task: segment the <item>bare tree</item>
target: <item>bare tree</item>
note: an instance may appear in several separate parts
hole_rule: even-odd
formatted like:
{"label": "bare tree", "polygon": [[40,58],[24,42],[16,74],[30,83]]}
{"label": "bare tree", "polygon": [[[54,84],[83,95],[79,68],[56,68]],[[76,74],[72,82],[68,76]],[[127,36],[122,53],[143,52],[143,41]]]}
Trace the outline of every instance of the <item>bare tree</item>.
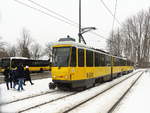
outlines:
{"label": "bare tree", "polygon": [[45,55],[48,56],[48,57],[51,62],[52,54],[52,44],[51,43],[47,43],[46,46],[45,51]]}
{"label": "bare tree", "polygon": [[31,57],[29,49],[29,47],[32,42],[31,35],[30,37],[29,31],[28,31],[25,29],[23,29],[22,33],[22,37],[21,38],[18,42],[19,49],[20,53],[20,56],[30,58]]}
{"label": "bare tree", "polygon": [[143,35],[144,39],[143,37],[142,51],[141,49],[142,58],[144,62],[148,62],[149,61],[150,51],[150,47],[149,49],[150,43],[150,8],[149,11],[145,13],[145,17],[143,31],[144,33]]}
{"label": "bare tree", "polygon": [[[127,19],[121,27],[120,33],[118,33],[122,35],[115,36],[116,34],[115,32],[114,36],[110,37],[110,40],[114,40],[111,42],[116,42],[114,43],[121,41],[121,46],[116,47],[115,44],[106,43],[110,49],[110,45],[113,49],[110,50],[116,50],[112,52],[114,53],[115,55],[117,50],[119,52],[116,54],[120,54],[119,51],[121,52],[122,50],[122,54],[123,54],[129,59],[139,64],[139,66],[144,66],[145,61],[146,62],[149,62],[150,58],[149,59],[150,53],[150,8],[149,11],[142,11],[138,13],[134,16],[131,17]],[[117,38],[120,37],[120,39]]]}
{"label": "bare tree", "polygon": [[1,51],[4,50],[4,46],[6,45],[6,42],[2,41],[2,37],[0,37],[0,49]]}
{"label": "bare tree", "polygon": [[37,43],[35,43],[35,44],[31,46],[31,54],[32,58],[36,60],[37,59],[38,59],[43,56],[42,51],[42,47]]}
{"label": "bare tree", "polygon": [[149,13],[142,11],[143,12],[139,12],[136,16],[134,16],[126,21],[123,27],[124,35],[126,43],[130,43],[131,44],[130,46],[130,50],[127,52],[130,52],[130,56],[135,59],[136,59],[136,62],[140,64],[138,65],[143,65],[144,62],[148,62],[147,56],[149,56],[149,38],[150,34],[149,36],[150,25],[149,21],[150,21]]}
{"label": "bare tree", "polygon": [[2,37],[0,37],[0,58],[5,57],[9,56],[8,55],[7,51],[5,50],[5,46],[8,44],[6,42],[2,41]]}
{"label": "bare tree", "polygon": [[10,46],[7,48],[7,52],[9,56],[9,57],[13,57],[17,56],[17,48],[13,45],[14,46]]}
{"label": "bare tree", "polygon": [[107,45],[108,48],[107,48],[109,52],[113,55],[118,56],[122,56],[123,54],[123,40],[122,39],[120,30],[118,28],[117,32],[112,32],[108,41],[107,42],[108,47]]}

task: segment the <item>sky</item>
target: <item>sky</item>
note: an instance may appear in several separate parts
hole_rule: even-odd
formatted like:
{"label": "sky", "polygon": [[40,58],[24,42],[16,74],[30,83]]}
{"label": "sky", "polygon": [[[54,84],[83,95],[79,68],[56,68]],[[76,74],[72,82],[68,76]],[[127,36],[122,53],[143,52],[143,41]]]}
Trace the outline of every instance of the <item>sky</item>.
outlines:
{"label": "sky", "polygon": [[[78,42],[78,26],[76,25],[68,24],[64,19],[60,21],[60,17],[58,17],[54,18],[54,14],[46,10],[39,7],[32,3],[28,0],[0,0],[0,37],[2,37],[2,40],[7,42],[11,45],[16,45],[17,41],[21,36],[22,29],[24,28],[28,30],[31,36],[34,41],[35,42],[39,43],[44,46],[46,43],[53,42],[57,41],[59,38],[63,38],[69,35],[69,36],[75,38]],[[106,40],[107,40],[112,29],[113,18],[112,16],[107,10],[102,3],[101,0],[81,0],[82,2],[82,26],[85,27],[94,27],[98,28],[92,32],[94,32],[102,36],[103,36],[103,38],[93,34],[89,32],[84,34],[83,35],[88,45],[97,48],[102,49],[106,49]],[[55,12],[75,22],[76,23],[78,23],[78,6],[79,0],[35,0],[33,1],[49,9],[50,10]],[[142,10],[147,10],[150,6],[150,0],[117,0],[116,17],[118,21],[122,24],[127,18],[133,15]],[[111,11],[114,12],[115,8],[115,4],[116,0],[103,0],[104,2]],[[30,8],[15,1],[19,1],[29,5],[32,7],[37,8],[49,14],[50,15],[44,14],[36,10]],[[114,29],[117,29],[121,25],[116,21],[115,20]],[[59,20],[57,19],[55,18],[59,18]]]}

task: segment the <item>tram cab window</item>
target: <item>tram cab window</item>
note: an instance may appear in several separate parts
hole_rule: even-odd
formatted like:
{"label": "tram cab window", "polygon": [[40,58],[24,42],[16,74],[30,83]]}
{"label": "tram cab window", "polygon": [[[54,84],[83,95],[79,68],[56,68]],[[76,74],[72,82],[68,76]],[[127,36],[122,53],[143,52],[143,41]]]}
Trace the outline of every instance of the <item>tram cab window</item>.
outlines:
{"label": "tram cab window", "polygon": [[77,66],[76,65],[76,48],[74,47],[72,47],[71,58],[70,66],[73,67]]}
{"label": "tram cab window", "polygon": [[78,49],[78,66],[80,67],[84,67],[84,49]]}
{"label": "tram cab window", "polygon": [[93,52],[88,50],[86,52],[86,66],[89,67],[93,67]]}
{"label": "tram cab window", "polygon": [[70,47],[55,47],[57,48],[53,48],[53,66],[56,67],[67,67],[69,63],[70,49]]}

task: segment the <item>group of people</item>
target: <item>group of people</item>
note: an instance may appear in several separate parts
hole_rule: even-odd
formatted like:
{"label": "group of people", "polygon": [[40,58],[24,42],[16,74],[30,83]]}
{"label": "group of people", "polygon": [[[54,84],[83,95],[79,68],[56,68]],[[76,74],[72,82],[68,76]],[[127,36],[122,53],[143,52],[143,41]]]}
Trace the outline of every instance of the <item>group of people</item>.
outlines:
{"label": "group of people", "polygon": [[31,85],[33,85],[32,81],[31,80],[29,68],[27,65],[24,70],[23,64],[22,66],[21,64],[17,66],[17,69],[13,70],[9,69],[9,67],[6,67],[3,74],[4,74],[5,78],[4,76],[4,79],[6,83],[7,88],[9,91],[9,88],[15,88],[16,86],[17,84],[18,86],[17,90],[19,91],[24,90],[23,87],[23,85],[27,85],[25,83],[25,81],[30,81]]}

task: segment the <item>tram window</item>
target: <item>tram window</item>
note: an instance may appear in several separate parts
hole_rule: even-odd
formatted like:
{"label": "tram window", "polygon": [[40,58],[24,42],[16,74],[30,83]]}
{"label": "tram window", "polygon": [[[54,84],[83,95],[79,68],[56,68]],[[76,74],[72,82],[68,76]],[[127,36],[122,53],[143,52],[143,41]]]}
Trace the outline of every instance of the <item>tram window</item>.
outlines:
{"label": "tram window", "polygon": [[123,66],[126,66],[126,60],[123,60]]}
{"label": "tram window", "polygon": [[70,66],[75,67],[76,65],[76,48],[74,47],[72,47],[71,59]]}
{"label": "tram window", "polygon": [[130,64],[129,65],[131,66],[131,61],[129,62]]}
{"label": "tram window", "polygon": [[132,61],[131,66],[134,66],[134,62],[133,63]]}
{"label": "tram window", "polygon": [[84,67],[84,50],[82,49],[78,49],[78,66],[80,67]]}
{"label": "tram window", "polygon": [[118,59],[114,58],[114,66],[117,66],[117,60]]}
{"label": "tram window", "polygon": [[99,53],[95,53],[95,66],[100,66],[100,54]]}
{"label": "tram window", "polygon": [[115,62],[115,66],[118,66],[118,59],[116,57]]}
{"label": "tram window", "polygon": [[121,66],[121,59],[118,59],[118,66]]}
{"label": "tram window", "polygon": [[128,61],[126,62],[127,66],[129,65]]}
{"label": "tram window", "polygon": [[124,60],[122,60],[122,64],[120,65],[125,66],[126,66],[126,61]]}
{"label": "tram window", "polygon": [[120,66],[123,66],[123,61],[124,60],[120,59]]}
{"label": "tram window", "polygon": [[123,60],[121,58],[119,61],[120,66],[123,66]]}
{"label": "tram window", "polygon": [[123,66],[125,64],[123,62],[125,61],[122,59],[120,59],[120,66]]}
{"label": "tram window", "polygon": [[118,66],[118,60],[119,59],[115,58],[115,66]]}
{"label": "tram window", "polygon": [[111,66],[111,57],[110,56],[106,56],[106,66]]}
{"label": "tram window", "polygon": [[121,66],[121,59],[118,59],[118,66]]}
{"label": "tram window", "polygon": [[123,66],[126,66],[126,60],[123,60]]}
{"label": "tram window", "polygon": [[86,66],[89,67],[93,67],[93,52],[88,50],[86,52]]}
{"label": "tram window", "polygon": [[120,59],[116,58],[116,66],[119,66],[121,64],[119,63]]}
{"label": "tram window", "polygon": [[0,68],[2,66],[2,62],[0,58]]}
{"label": "tram window", "polygon": [[127,65],[130,66],[130,61],[127,61]]}
{"label": "tram window", "polygon": [[101,66],[105,66],[105,55],[104,54],[100,54],[100,62]]}

